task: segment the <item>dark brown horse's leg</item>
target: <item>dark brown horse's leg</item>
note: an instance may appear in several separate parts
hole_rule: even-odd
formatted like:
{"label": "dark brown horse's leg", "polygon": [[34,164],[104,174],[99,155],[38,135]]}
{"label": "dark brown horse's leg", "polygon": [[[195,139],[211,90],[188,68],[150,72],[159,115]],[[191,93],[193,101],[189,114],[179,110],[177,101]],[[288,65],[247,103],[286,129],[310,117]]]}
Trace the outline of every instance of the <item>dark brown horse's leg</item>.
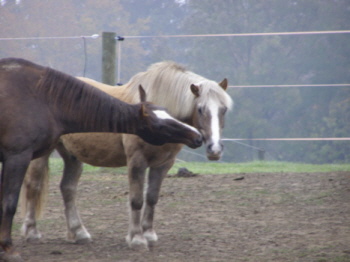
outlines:
{"label": "dark brown horse's leg", "polygon": [[4,181],[4,163],[2,163],[0,175],[0,226],[1,228],[3,213],[2,203],[3,195],[3,189],[2,189]]}
{"label": "dark brown horse's leg", "polygon": [[149,169],[148,183],[144,211],[143,209],[142,224],[143,232],[144,236],[148,242],[149,247],[153,245],[158,241],[158,237],[153,227],[153,224],[155,208],[159,198],[159,194],[162,182],[167,173],[175,161],[169,161],[168,163],[162,166],[155,168],[153,167]]}
{"label": "dark brown horse's leg", "polygon": [[12,242],[11,233],[13,218],[15,214],[17,207],[20,189],[25,175],[26,170],[30,162],[32,156],[31,152],[22,152],[21,154],[13,155],[8,155],[4,157],[3,165],[1,191],[0,193],[2,202],[1,200],[2,213],[0,231],[0,244],[5,253],[2,258],[6,261],[21,261],[20,255],[16,252]]}
{"label": "dark brown horse's leg", "polygon": [[64,170],[63,175],[60,186],[62,196],[64,201],[65,209],[65,213],[67,225],[68,232],[67,239],[80,244],[86,243],[91,241],[91,236],[84,226],[81,219],[77,208],[75,202],[78,183],[82,172],[82,164],[76,157],[69,153],[61,141],[56,147],[64,161]]}
{"label": "dark brown horse's leg", "polygon": [[146,163],[143,159],[143,155],[135,153],[132,158],[133,159],[128,160],[129,193],[130,217],[128,234],[126,240],[130,248],[136,249],[143,248],[148,248],[147,241],[143,236],[141,224],[141,212],[143,204],[143,192],[145,175],[145,171],[147,167]]}

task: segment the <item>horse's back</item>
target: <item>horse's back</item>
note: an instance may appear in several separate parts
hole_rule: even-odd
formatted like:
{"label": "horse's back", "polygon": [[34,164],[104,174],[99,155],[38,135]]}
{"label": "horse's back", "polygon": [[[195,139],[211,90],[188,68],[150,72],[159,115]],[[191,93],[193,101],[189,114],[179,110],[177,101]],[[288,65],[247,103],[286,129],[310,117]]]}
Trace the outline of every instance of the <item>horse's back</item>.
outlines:
{"label": "horse's back", "polygon": [[130,102],[131,101],[126,101],[124,95],[125,97],[125,87],[121,86],[114,86],[105,84],[89,78],[83,77],[78,77],[76,78],[90,85],[95,87],[100,90],[110,95],[126,102]]}

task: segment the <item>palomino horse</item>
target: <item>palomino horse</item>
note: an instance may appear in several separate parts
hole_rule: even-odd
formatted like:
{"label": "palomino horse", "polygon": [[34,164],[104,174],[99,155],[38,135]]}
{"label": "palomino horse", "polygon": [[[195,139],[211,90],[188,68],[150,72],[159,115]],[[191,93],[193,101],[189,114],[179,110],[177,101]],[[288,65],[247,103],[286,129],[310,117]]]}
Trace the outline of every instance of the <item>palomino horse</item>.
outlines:
{"label": "palomino horse", "polygon": [[[0,245],[4,252],[3,259],[8,260],[21,260],[20,256],[14,249],[11,237],[11,232],[13,217],[16,211],[19,193],[28,165],[32,159],[43,156],[55,147],[56,143],[61,135],[76,132],[120,132],[139,135],[144,140],[153,144],[160,145],[168,142],[183,143],[193,147],[201,146],[202,136],[196,129],[173,118],[162,108],[145,102],[133,105],[121,101],[75,78],[55,70],[38,65],[22,59],[9,58],[0,60],[0,161],[2,162],[0,196],[1,203],[0,210]],[[141,97],[145,99],[145,93],[141,91]]]}
{"label": "palomino horse", "polygon": [[[166,144],[162,146],[154,146],[146,143],[134,135],[114,134],[74,134],[62,136],[57,148],[63,158],[65,166],[61,186],[61,191],[63,196],[68,229],[68,238],[77,242],[85,242],[90,240],[91,236],[83,225],[75,204],[76,187],[82,171],[82,162],[97,166],[110,167],[128,166],[130,219],[129,228],[126,239],[130,247],[146,247],[155,243],[158,238],[153,226],[154,213],[163,179],[173,164],[176,156],[182,147],[182,144]],[[211,160],[218,160],[221,156],[223,147],[220,141],[221,131],[224,125],[224,116],[226,111],[232,107],[232,100],[225,90],[228,84],[226,79],[219,84],[187,70],[172,62],[161,62],[153,65],[145,72],[138,73],[125,86],[110,86],[85,78],[80,79],[124,101],[131,102],[136,102],[137,86],[142,83],[147,93],[149,100],[158,105],[166,106],[172,116],[197,128],[202,133],[207,149],[207,157]],[[40,238],[40,234],[36,227],[35,216],[35,205],[40,206],[40,194],[45,183],[41,182],[47,177],[48,157],[33,161],[27,173],[24,188],[28,192],[22,194],[26,202],[25,206],[27,210],[22,230],[28,240]],[[143,193],[145,177],[145,171],[149,167],[147,191],[145,195],[145,202]]]}

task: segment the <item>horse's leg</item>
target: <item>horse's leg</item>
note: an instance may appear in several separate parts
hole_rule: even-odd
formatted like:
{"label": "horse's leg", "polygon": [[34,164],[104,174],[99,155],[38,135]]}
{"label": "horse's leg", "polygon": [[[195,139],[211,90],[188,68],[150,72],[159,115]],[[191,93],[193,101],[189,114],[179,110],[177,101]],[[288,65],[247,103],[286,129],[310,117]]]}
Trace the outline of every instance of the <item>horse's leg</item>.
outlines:
{"label": "horse's leg", "polygon": [[126,236],[126,240],[130,248],[136,249],[143,248],[148,248],[147,244],[147,240],[143,237],[141,223],[141,212],[143,204],[143,192],[145,172],[147,166],[144,161],[141,160],[143,159],[142,155],[137,156],[134,154],[133,158],[128,161],[129,192],[129,199],[130,217],[128,235]]}
{"label": "horse's leg", "polygon": [[67,239],[78,243],[83,244],[91,241],[91,236],[88,232],[84,226],[82,222],[77,208],[75,204],[77,188],[78,184],[82,171],[82,164],[76,157],[69,153],[61,142],[59,142],[56,148],[62,157],[64,162],[64,171],[60,186],[60,188],[64,202],[65,208],[65,213],[68,231]]}
{"label": "horse's leg", "polygon": [[149,246],[153,246],[158,239],[158,237],[153,227],[153,224],[155,208],[159,198],[159,194],[162,182],[167,173],[172,166],[174,162],[173,160],[168,162],[164,165],[159,167],[152,167],[149,172],[148,179],[148,184],[145,203],[143,212],[142,221],[143,235],[147,240]]}
{"label": "horse's leg", "polygon": [[16,212],[20,190],[25,174],[27,168],[30,162],[32,156],[32,152],[22,152],[21,154],[4,156],[4,158],[1,175],[0,197],[1,201],[0,219],[1,223],[0,228],[0,245],[5,252],[0,258],[6,261],[21,261],[20,255],[16,252],[12,242],[11,234],[12,228],[13,219]]}
{"label": "horse's leg", "polygon": [[22,227],[22,233],[25,237],[27,241],[36,241],[41,238],[41,234],[36,226],[36,220],[40,215],[44,205],[47,196],[48,188],[48,184],[49,168],[48,164],[50,153],[49,154],[31,161],[26,173],[22,187],[21,196],[20,200],[21,204],[22,214],[24,214],[24,219]]}

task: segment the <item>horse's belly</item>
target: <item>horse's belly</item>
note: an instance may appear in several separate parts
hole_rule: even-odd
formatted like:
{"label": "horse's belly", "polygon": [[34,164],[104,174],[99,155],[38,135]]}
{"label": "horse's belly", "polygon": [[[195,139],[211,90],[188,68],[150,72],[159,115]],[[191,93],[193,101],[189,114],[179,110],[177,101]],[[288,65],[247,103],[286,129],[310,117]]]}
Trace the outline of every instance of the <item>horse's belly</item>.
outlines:
{"label": "horse's belly", "polygon": [[105,167],[120,167],[126,165],[126,158],[120,134],[106,133],[80,133],[78,134],[70,134],[62,136],[61,139],[64,145],[68,151],[78,159],[83,162],[91,165]]}

